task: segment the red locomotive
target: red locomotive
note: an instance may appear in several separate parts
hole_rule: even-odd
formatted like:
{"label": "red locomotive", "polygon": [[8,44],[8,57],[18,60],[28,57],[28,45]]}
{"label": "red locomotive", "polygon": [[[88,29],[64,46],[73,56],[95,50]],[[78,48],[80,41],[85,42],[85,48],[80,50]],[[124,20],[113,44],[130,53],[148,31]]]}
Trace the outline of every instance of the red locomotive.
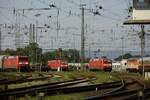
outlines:
{"label": "red locomotive", "polygon": [[66,61],[58,60],[49,60],[48,63],[48,68],[54,70],[60,69],[64,70],[68,70],[68,63]]}
{"label": "red locomotive", "polygon": [[91,59],[89,62],[89,66],[88,64],[89,69],[96,69],[106,71],[111,71],[112,69],[112,61],[110,59],[104,58],[97,58],[95,59]]}
{"label": "red locomotive", "polygon": [[12,69],[20,71],[25,71],[30,69],[29,66],[29,57],[27,56],[4,56],[2,60],[2,69],[5,70],[11,70],[9,69],[14,70]]}

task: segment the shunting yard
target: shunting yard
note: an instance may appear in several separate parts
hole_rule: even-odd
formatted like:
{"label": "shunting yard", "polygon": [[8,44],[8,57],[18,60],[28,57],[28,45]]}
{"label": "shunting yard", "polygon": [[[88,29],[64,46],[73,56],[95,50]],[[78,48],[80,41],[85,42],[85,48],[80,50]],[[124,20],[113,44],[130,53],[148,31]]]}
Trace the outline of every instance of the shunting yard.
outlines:
{"label": "shunting yard", "polygon": [[12,0],[1,0],[0,3],[0,100],[148,100],[150,97],[150,41],[150,32],[149,28],[150,20],[150,0]]}
{"label": "shunting yard", "polygon": [[[17,98],[22,99],[32,100],[36,100],[40,98],[43,100],[57,100],[61,98],[63,100],[71,100],[88,99],[94,96],[100,95],[108,93],[115,93],[116,90],[118,94],[120,92],[118,91],[123,91],[123,85],[125,84],[129,84],[129,85],[134,83],[135,82],[131,81],[132,78],[141,79],[140,75],[137,73],[122,73],[110,72],[112,73],[106,72],[97,71],[91,72],[74,71],[72,72],[52,72],[44,73],[46,72],[40,73],[10,73],[7,75],[1,73],[0,76],[4,76],[11,80],[15,81],[13,84],[13,82],[6,85],[1,85],[1,87],[5,87],[5,89],[1,90],[0,93],[0,98],[5,100],[6,99],[11,99],[13,100]],[[133,77],[128,80],[130,81],[124,81],[123,75],[125,77]],[[27,81],[32,78],[32,81]],[[26,79],[19,78],[21,77],[22,77]],[[15,77],[17,78],[15,80],[14,76]],[[6,80],[5,83],[7,83]]]}

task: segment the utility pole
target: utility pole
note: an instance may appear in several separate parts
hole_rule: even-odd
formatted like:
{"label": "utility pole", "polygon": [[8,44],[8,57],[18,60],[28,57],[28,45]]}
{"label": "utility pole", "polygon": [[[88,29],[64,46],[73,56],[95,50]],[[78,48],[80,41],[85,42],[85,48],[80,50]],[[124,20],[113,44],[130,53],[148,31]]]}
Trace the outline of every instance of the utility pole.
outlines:
{"label": "utility pole", "polygon": [[57,30],[56,28],[57,32],[57,40],[59,37],[58,38],[59,31],[59,24],[58,19],[59,21],[58,17],[59,19],[59,9],[57,7]]}
{"label": "utility pole", "polygon": [[73,46],[74,52],[73,50],[74,54],[73,52],[74,64],[76,60],[75,59],[75,34],[73,34]]}
{"label": "utility pole", "polygon": [[35,24],[33,24],[33,31],[32,38],[32,42],[35,42]]}
{"label": "utility pole", "polygon": [[[37,40],[38,36],[38,20],[36,16],[36,34],[35,39],[35,43],[38,44],[38,40],[37,42],[38,38]],[[35,52],[36,56],[35,58],[36,62],[36,67],[37,65],[37,61],[38,63],[37,59],[38,61],[37,54],[38,56],[37,51],[37,47]]]}
{"label": "utility pole", "polygon": [[74,55],[74,63],[76,60],[75,61],[76,56],[75,58],[76,54],[75,56],[76,52],[76,43],[75,39],[76,37],[74,36],[82,36],[79,34],[74,34],[73,32],[72,36],[73,34],[73,43]]}
{"label": "utility pole", "polygon": [[124,50],[124,37],[121,37],[122,43],[122,58],[123,60]]}
{"label": "utility pole", "polygon": [[[42,14],[37,14],[35,15],[36,19],[36,23],[35,21],[36,27],[35,38],[35,42],[37,46],[38,44],[38,17]],[[38,47],[37,49],[38,45],[35,50],[35,61],[37,67],[38,59]],[[39,70],[39,66],[38,65],[37,72]]]}
{"label": "utility pole", "polygon": [[38,45],[38,20],[36,16],[36,33],[35,37],[35,41]]}
{"label": "utility pole", "polygon": [[141,40],[141,57],[142,63],[141,61],[142,65],[141,63],[142,67],[142,73],[144,77],[145,75],[144,64],[144,60],[143,59],[144,55],[145,43],[145,36],[144,25],[141,25],[141,31],[139,35],[139,36]]}
{"label": "utility pole", "polygon": [[51,48],[53,51],[53,39],[51,39]]}
{"label": "utility pole", "polygon": [[81,16],[82,14],[81,19],[81,61],[82,65],[81,65],[82,67],[84,62],[85,56],[85,49],[84,45],[85,43],[84,30],[84,8],[85,4],[82,4],[81,7],[81,14],[82,12]]}
{"label": "utility pole", "polygon": [[91,43],[89,43],[89,58],[91,58]]}
{"label": "utility pole", "polygon": [[[35,23],[34,29],[35,31],[34,31],[34,35],[33,36],[34,36],[34,43],[36,43],[36,45],[38,45],[38,18],[41,14],[35,14],[34,16],[36,17],[36,20],[35,20],[36,22]],[[35,49],[35,63],[37,65],[37,62],[38,62],[38,54],[37,55],[38,51],[37,48]],[[36,28],[35,28],[36,27]],[[35,29],[36,29],[36,30]],[[38,69],[37,69],[38,70]]]}
{"label": "utility pole", "polygon": [[32,43],[33,41],[33,35],[32,24],[30,24],[29,33],[29,43]]}

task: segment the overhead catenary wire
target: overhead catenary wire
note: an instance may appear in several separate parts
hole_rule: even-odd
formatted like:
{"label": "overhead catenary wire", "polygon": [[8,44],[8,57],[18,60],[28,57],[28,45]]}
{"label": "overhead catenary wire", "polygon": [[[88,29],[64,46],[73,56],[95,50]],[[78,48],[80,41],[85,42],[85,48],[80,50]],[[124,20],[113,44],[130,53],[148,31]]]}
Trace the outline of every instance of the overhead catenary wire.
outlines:
{"label": "overhead catenary wire", "polygon": [[[112,12],[109,8],[105,10],[105,5],[103,8],[104,11],[100,12],[102,14],[100,15],[94,15],[96,16],[90,15],[89,16],[93,16],[93,18],[93,20],[97,23],[93,23],[95,24],[88,22],[90,23],[87,23],[93,25],[93,27],[98,26],[97,22],[101,22],[100,26],[103,28],[102,26],[104,26],[108,24],[108,26],[112,27],[113,28],[117,27],[116,26],[112,26],[108,23],[112,23],[115,24],[116,22],[120,24],[119,22],[122,22],[124,20],[122,15],[118,13],[122,13],[128,9],[118,9],[120,10],[123,12],[117,11],[119,10],[115,8],[113,10],[113,6],[111,6],[112,8]],[[66,9],[67,7],[66,5],[66,8],[65,8],[58,6],[60,2],[56,2],[56,0],[55,1],[53,0],[37,0],[41,2],[38,3],[45,5],[43,6],[49,8],[49,4],[53,4],[57,6],[56,7],[60,10],[61,16],[60,14],[60,19],[58,19],[64,23],[69,20],[71,20],[71,18],[74,18],[72,17],[77,15],[74,15],[74,13],[77,14],[79,9],[79,7],[77,6],[81,5],[77,2],[79,1],[67,0],[65,1],[69,1],[66,3],[69,3],[69,7],[71,5],[72,8],[78,8],[78,10],[70,9]],[[56,29],[55,24],[56,26],[55,20],[57,16],[55,14],[51,14],[52,18],[50,19],[51,21],[51,23],[49,23],[50,28],[51,26],[50,30],[54,29],[55,31]],[[22,23],[27,23],[24,21],[28,20],[27,21],[29,20],[31,22],[35,22],[35,19],[31,17],[34,17],[29,15],[27,15],[27,10],[25,16],[22,17],[26,19],[21,22]],[[32,1],[31,3],[31,0],[23,0],[30,4],[30,6],[31,6],[35,9],[37,8],[38,9],[38,5],[34,5],[38,2]],[[36,13],[39,13],[44,16],[40,17],[42,19],[45,15],[47,18],[48,16],[48,14],[43,14],[46,13],[39,10],[35,10],[38,12]],[[114,3],[112,1],[111,5],[114,4],[116,6],[120,5],[122,2],[126,3],[123,1],[118,0],[118,2]],[[62,25],[65,25],[60,22],[61,26],[60,30],[64,30],[67,28]],[[43,24],[42,21],[43,20],[39,20],[39,24]],[[104,19],[105,20],[109,19],[110,20],[106,22],[102,21]],[[66,20],[63,19],[67,19],[68,15],[69,15],[70,19]],[[88,33],[90,33],[90,29],[88,29]],[[93,30],[94,32],[96,28],[93,28]],[[30,14],[30,11],[28,11],[28,14]],[[63,16],[66,14],[67,14],[67,16]],[[22,13],[21,11],[18,13]],[[117,15],[119,16],[115,16],[115,14]],[[51,1],[51,3],[48,2]],[[93,7],[89,8],[92,9],[92,8]],[[27,9],[25,8],[24,8],[22,9]],[[95,32],[96,34],[98,33],[96,32]],[[91,3],[93,2],[92,0]],[[64,6],[63,3],[62,5]],[[9,8],[8,10],[10,10]],[[21,8],[20,10],[22,10]],[[92,12],[91,14],[93,14]],[[117,29],[116,31],[118,31]],[[80,17],[80,14],[79,15]],[[100,16],[102,17],[99,17]]]}
{"label": "overhead catenary wire", "polygon": [[[58,9],[63,12],[68,14],[69,16],[70,12],[71,11],[68,11],[64,10],[59,7],[58,8],[56,4],[52,4],[56,6],[54,8]],[[40,0],[37,1],[47,6],[51,6],[49,4],[44,2]],[[80,14],[72,13],[71,14],[71,15],[76,16],[80,16]]]}

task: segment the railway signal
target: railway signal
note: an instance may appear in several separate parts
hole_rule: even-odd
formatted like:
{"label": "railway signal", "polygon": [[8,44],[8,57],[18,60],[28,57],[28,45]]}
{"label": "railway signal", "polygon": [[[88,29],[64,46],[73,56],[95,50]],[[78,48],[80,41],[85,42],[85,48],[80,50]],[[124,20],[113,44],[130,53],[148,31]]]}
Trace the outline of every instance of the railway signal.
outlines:
{"label": "railway signal", "polygon": [[141,40],[141,51],[142,67],[142,73],[145,78],[145,71],[143,60],[145,45],[145,34],[144,25],[146,24],[150,24],[150,15],[149,17],[150,13],[150,2],[147,0],[133,0],[133,10],[132,19],[125,22],[124,21],[124,25],[134,25],[132,24],[140,25],[141,27],[141,32],[139,33],[139,37]]}

